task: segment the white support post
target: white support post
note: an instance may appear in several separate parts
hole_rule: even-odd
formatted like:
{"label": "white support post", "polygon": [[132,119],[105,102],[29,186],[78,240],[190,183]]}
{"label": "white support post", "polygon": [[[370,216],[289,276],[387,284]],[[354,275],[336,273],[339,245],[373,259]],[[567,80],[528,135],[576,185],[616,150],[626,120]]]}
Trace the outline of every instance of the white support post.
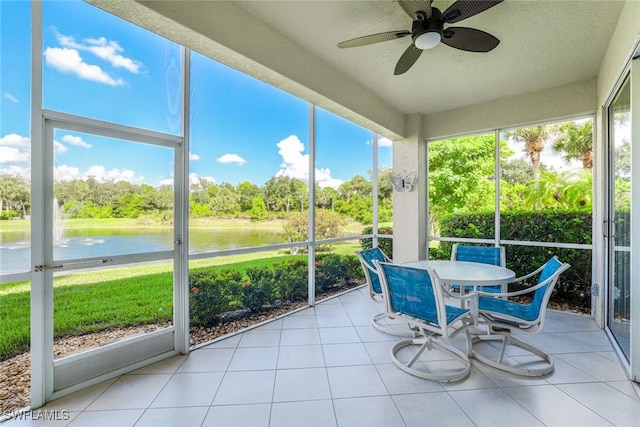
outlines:
{"label": "white support post", "polygon": [[427,186],[428,182],[427,171],[426,142],[423,137],[422,122],[422,115],[407,116],[407,133],[408,137],[402,140],[394,141],[393,148],[393,172],[403,177],[412,172],[417,172],[417,180],[413,183],[411,191],[394,191],[393,198],[393,234],[394,238],[393,251],[393,258],[395,262],[401,262],[425,259],[427,255],[427,232],[428,228],[427,205]]}
{"label": "white support post", "polygon": [[175,163],[174,172],[174,246],[175,250],[173,282],[174,302],[174,342],[175,350],[186,355],[189,351],[189,289],[188,285],[189,263],[189,230],[188,226],[189,212],[189,135],[190,111],[189,107],[190,83],[190,51],[182,47],[182,85],[181,89],[182,97],[182,129],[183,143],[174,150]]}
{"label": "white support post", "polygon": [[316,144],[315,135],[316,131],[315,120],[315,105],[309,103],[309,144],[308,203],[309,208],[308,217],[308,233],[309,237],[308,254],[308,304],[311,306],[315,305],[315,230],[315,162]]}
{"label": "white support post", "polygon": [[[640,381],[640,268],[636,268],[640,262],[640,226],[634,224],[640,210],[640,162],[640,156],[637,151],[632,150],[631,167],[631,210],[632,214],[630,227],[632,231],[631,238],[631,286],[630,293],[631,305],[630,310],[631,314],[630,331],[630,358],[631,378],[636,382]],[[640,143],[640,59],[631,60],[631,136],[632,146]]]}
{"label": "white support post", "polygon": [[379,167],[378,160],[378,134],[372,131],[372,142],[373,140],[372,148],[373,152],[372,161],[372,214],[373,220],[372,229],[374,236],[372,242],[372,247],[378,247],[378,211],[379,213],[378,204],[379,192],[378,171]]}
{"label": "white support post", "polygon": [[30,316],[31,344],[31,408],[35,409],[44,405],[53,393],[53,274],[51,270],[35,271],[35,265],[45,265],[52,260],[53,234],[51,229],[53,206],[52,184],[53,174],[53,145],[47,147],[44,142],[44,124],[42,110],[42,2],[31,2],[31,69],[31,189],[32,212],[31,221],[31,312]]}

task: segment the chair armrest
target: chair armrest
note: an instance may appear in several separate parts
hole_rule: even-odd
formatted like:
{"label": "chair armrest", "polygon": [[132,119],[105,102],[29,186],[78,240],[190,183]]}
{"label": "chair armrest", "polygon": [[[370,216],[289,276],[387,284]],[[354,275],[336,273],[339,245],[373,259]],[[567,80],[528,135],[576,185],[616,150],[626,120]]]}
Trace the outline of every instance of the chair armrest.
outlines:
{"label": "chair armrest", "polygon": [[363,264],[364,266],[372,272],[376,274],[378,274],[378,272],[375,268],[368,264],[369,263],[365,261]]}
{"label": "chair armrest", "polygon": [[519,277],[515,279],[511,282],[509,283],[516,283],[521,282],[530,278],[540,273],[544,268],[546,264],[540,267],[536,270],[524,276]]}
{"label": "chair armrest", "polygon": [[473,324],[476,325],[478,317],[478,293],[475,291],[470,292],[463,295],[455,294],[451,293],[447,288],[443,286],[444,295],[450,298],[462,301],[469,301],[469,310],[471,314],[473,320]]}
{"label": "chair armrest", "polygon": [[556,278],[555,275],[550,276],[550,277],[534,286],[529,287],[523,290],[519,291],[500,293],[495,293],[479,291],[473,291],[479,296],[489,296],[493,297],[500,298],[523,295],[534,292],[539,288],[543,287]]}

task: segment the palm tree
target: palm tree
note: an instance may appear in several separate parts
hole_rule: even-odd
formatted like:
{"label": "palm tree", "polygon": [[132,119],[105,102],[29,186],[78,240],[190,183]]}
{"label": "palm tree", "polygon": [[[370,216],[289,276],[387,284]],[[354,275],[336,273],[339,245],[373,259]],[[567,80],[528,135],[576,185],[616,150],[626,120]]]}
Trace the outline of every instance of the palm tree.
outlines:
{"label": "palm tree", "polygon": [[540,176],[540,155],[544,148],[546,140],[547,140],[552,132],[552,127],[542,125],[533,127],[517,129],[507,132],[508,137],[510,137],[519,142],[524,142],[524,152],[529,156],[534,172],[536,178]]}
{"label": "palm tree", "polygon": [[558,139],[553,143],[552,148],[556,151],[565,153],[564,157],[565,161],[577,160],[581,161],[584,169],[592,169],[593,165],[593,124],[590,119],[582,124],[577,124],[574,122],[569,122],[562,125],[559,129],[560,133]]}

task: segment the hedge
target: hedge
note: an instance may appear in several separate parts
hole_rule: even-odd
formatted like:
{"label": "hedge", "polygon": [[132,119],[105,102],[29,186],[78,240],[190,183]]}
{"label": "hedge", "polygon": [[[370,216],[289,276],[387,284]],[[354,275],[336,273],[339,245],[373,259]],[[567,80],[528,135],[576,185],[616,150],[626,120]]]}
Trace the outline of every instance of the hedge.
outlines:
{"label": "hedge", "polygon": [[[561,261],[571,264],[571,268],[561,276],[552,295],[552,300],[559,303],[566,303],[584,309],[589,309],[591,305],[592,261],[592,251],[585,249],[549,248],[535,246],[505,245],[506,251],[507,267],[515,271],[518,278],[538,268],[554,255],[558,256]],[[592,212],[584,210],[554,212],[513,212],[501,213],[500,231],[502,240],[550,242],[548,243],[569,243],[592,244]],[[494,228],[494,213],[454,214],[443,216],[440,221],[441,236],[467,238],[492,238]],[[440,242],[439,248],[430,248],[430,256],[437,259],[449,259],[453,242]]]}
{"label": "hedge", "polygon": [[[209,270],[189,275],[190,297],[190,323],[195,326],[211,326],[221,323],[225,314],[237,310],[244,309],[254,312],[262,311],[277,301],[302,301],[307,299],[308,281],[308,266],[306,260],[292,258],[269,266],[250,268],[243,272],[214,267]],[[355,255],[320,254],[316,257],[315,272],[316,293],[320,294],[333,291],[347,285],[360,283],[364,278],[359,262]]]}

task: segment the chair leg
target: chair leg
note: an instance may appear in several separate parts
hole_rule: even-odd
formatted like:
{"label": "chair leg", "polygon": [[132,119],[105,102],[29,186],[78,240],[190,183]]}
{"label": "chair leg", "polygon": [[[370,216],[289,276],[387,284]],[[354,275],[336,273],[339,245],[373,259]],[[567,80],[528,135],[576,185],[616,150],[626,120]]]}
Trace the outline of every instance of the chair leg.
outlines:
{"label": "chair leg", "polygon": [[[509,331],[492,332],[492,334],[475,336],[472,339],[472,345],[484,341],[501,341],[501,345],[499,353],[496,358],[492,358],[485,356],[473,349],[471,356],[476,359],[485,364],[504,371],[523,376],[542,376],[548,374],[554,370],[554,363],[552,357],[547,353],[536,347],[517,338],[513,337]],[[521,348],[539,357],[544,366],[536,368],[523,365],[516,366],[504,363],[503,360],[506,350],[509,345],[513,345]]]}
{"label": "chair leg", "polygon": [[393,329],[387,324],[380,324],[379,321],[387,319],[394,319],[394,317],[387,312],[383,312],[378,314],[374,316],[372,322],[372,326],[377,330],[386,334],[401,337],[415,338],[419,335],[417,331],[417,328],[409,323],[406,323],[407,329]]}
{"label": "chair leg", "polygon": [[[420,378],[442,382],[460,381],[469,375],[471,368],[471,363],[465,353],[449,344],[438,337],[429,336],[425,338],[417,338],[409,340],[400,341],[392,347],[391,354],[392,362],[400,369],[409,374]],[[434,346],[448,355],[454,360],[462,364],[462,369],[442,371],[439,372],[414,368],[414,364],[426,350],[431,350]],[[397,355],[402,349],[411,346],[419,346],[414,355],[406,363],[399,360]],[[422,362],[425,367],[429,362]]]}

